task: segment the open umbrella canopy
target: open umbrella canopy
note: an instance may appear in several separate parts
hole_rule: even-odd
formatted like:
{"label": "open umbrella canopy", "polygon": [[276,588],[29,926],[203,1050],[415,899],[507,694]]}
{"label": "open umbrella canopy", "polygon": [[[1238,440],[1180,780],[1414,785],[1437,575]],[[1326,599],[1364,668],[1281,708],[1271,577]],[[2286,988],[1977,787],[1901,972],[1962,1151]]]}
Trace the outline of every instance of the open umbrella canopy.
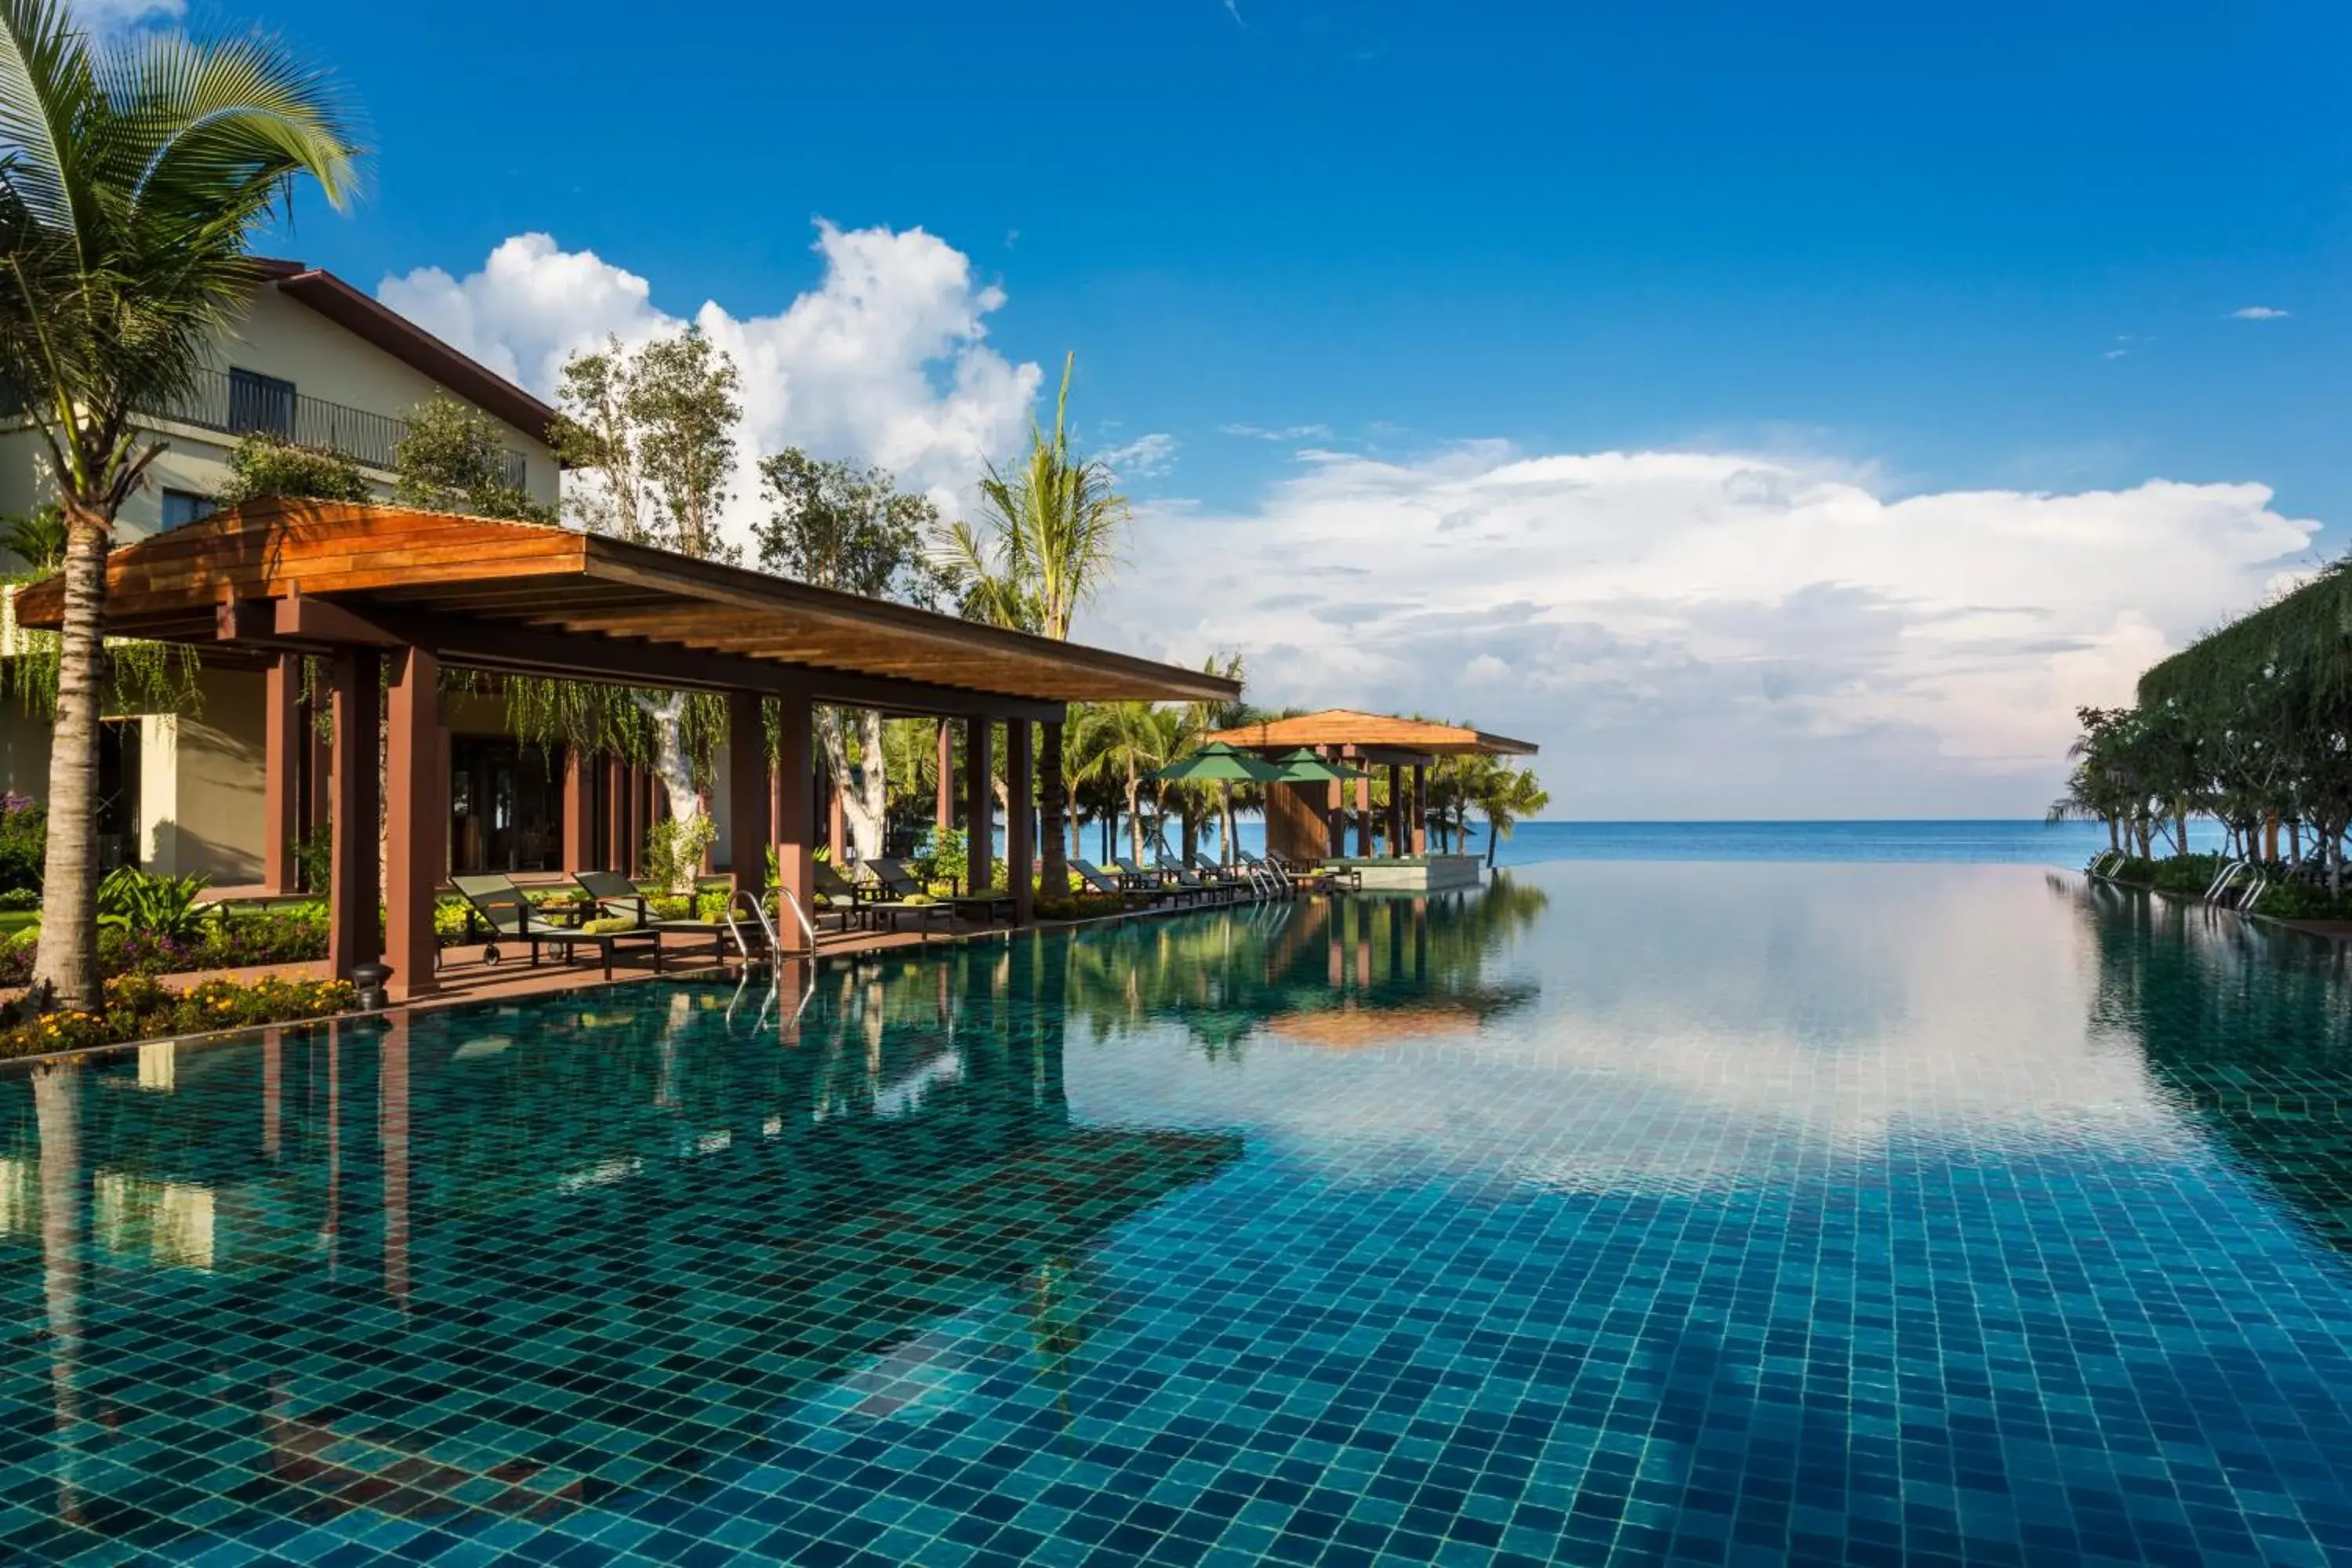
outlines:
{"label": "open umbrella canopy", "polygon": [[1178,782],[1191,780],[1233,783],[1268,783],[1286,777],[1282,770],[1246,752],[1220,742],[1211,742],[1156,771],[1151,776],[1158,782]]}
{"label": "open umbrella canopy", "polygon": [[1278,778],[1287,783],[1347,782],[1364,776],[1360,771],[1326,761],[1308,749],[1302,748],[1278,759]]}

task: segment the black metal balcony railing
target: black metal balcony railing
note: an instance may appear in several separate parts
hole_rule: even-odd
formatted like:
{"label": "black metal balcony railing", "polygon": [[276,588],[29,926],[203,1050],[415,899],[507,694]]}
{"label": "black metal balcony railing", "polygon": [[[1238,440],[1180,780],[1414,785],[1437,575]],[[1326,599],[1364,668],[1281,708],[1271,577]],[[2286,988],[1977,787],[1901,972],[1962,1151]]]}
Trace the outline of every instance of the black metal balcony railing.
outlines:
{"label": "black metal balcony railing", "polygon": [[[235,436],[263,431],[301,445],[336,450],[370,468],[393,468],[396,451],[410,428],[405,420],[299,395],[285,382],[203,371],[192,391],[170,406],[152,410],[158,416]],[[521,452],[503,450],[504,482],[514,489],[525,488],[528,462]]]}

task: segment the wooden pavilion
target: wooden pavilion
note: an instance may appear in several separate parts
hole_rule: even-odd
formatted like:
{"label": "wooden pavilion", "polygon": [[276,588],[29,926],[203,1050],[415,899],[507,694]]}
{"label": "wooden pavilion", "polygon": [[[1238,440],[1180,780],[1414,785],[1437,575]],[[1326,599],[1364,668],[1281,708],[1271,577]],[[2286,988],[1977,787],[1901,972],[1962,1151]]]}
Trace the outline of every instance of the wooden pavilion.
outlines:
{"label": "wooden pavilion", "polygon": [[[1231,701],[1238,684],[1202,672],[1014,632],[560,528],[372,505],[273,500],[250,504],[114,552],[107,571],[108,633],[196,646],[205,659],[263,665],[268,673],[268,841],[290,840],[300,658],[323,657],[331,671],[332,868],[330,893],[330,963],[339,975],[372,961],[390,964],[394,995],[414,998],[435,990],[433,909],[446,861],[450,782],[442,667],[724,694],[731,733],[754,742],[728,747],[726,809],[735,886],[763,891],[764,857],[749,847],[775,844],[782,882],[805,907],[812,900],[815,836],[812,705],[828,702],[962,722],[967,728],[965,790],[974,884],[989,879],[992,854],[992,723],[1006,724],[1007,861],[1025,870],[1034,852],[1032,723],[1061,721],[1072,700]],[[55,630],[63,613],[61,578],[26,587],[16,600],[19,625]],[[1033,914],[1029,877],[1009,878],[1019,922]],[[777,761],[772,772],[762,730],[770,705],[780,715]],[[381,805],[389,827],[380,889],[375,824]],[[380,727],[386,736],[382,801],[373,747]]]}
{"label": "wooden pavilion", "polygon": [[1354,818],[1357,858],[1370,860],[1375,855],[1370,770],[1384,765],[1391,771],[1386,837],[1390,859],[1420,859],[1431,868],[1411,885],[1429,888],[1464,879],[1456,868],[1435,868],[1427,853],[1427,769],[1442,757],[1470,754],[1532,756],[1538,752],[1535,744],[1461,726],[1339,709],[1227,729],[1208,738],[1274,758],[1304,749],[1359,770],[1350,810],[1347,784],[1335,781],[1267,785],[1266,832],[1270,850],[1307,863],[1346,857],[1348,823]]}

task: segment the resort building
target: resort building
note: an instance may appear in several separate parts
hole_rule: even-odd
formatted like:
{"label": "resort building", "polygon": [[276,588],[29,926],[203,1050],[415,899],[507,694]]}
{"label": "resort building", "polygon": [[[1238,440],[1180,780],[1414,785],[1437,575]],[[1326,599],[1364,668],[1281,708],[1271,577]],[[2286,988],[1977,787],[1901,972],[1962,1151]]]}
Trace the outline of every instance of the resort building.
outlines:
{"label": "resort building", "polygon": [[[268,260],[244,317],[217,343],[188,399],[146,416],[145,433],[167,445],[118,516],[118,545],[151,538],[206,517],[229,475],[227,458],[240,437],[258,432],[343,453],[386,496],[410,412],[436,397],[456,399],[491,417],[506,451],[507,480],[550,508],[560,500],[560,465],[548,439],[555,411],[526,390],[499,376],[335,275],[292,260]],[[206,661],[194,712],[116,716],[102,728],[100,849],[108,864],[136,864],[154,873],[206,875],[217,885],[255,885],[265,881],[265,681],[258,666]],[[457,869],[552,868],[561,827],[561,766],[510,741],[496,701],[455,704],[449,761],[469,816],[451,837]],[[55,488],[40,435],[21,414],[0,424],[0,514],[27,514],[54,499]],[[47,724],[12,700],[0,709],[0,789],[36,799],[46,795],[48,772]],[[0,651],[16,652],[13,616],[0,625]]]}

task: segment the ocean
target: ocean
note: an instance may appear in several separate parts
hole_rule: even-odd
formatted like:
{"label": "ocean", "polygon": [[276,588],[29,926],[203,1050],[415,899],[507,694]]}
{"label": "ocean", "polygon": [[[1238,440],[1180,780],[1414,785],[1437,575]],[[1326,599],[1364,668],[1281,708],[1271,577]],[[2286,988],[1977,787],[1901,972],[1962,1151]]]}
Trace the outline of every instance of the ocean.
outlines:
{"label": "ocean", "polygon": [[[2036,864],[2078,869],[2108,844],[2105,828],[2095,823],[2047,824],[2032,819],[1954,820],[1950,819],[1843,821],[1610,822],[1532,821],[1520,824],[1501,844],[1496,863],[1508,866],[1569,861],[1932,862]],[[2192,848],[2219,849],[2222,837],[2218,824],[2192,822]],[[1245,820],[1237,833],[1243,847],[1255,851],[1263,846],[1263,824]],[[1467,849],[1483,855],[1486,846],[1484,826],[1473,824]],[[1099,848],[1098,834],[1090,826],[1086,837],[1089,855]],[[1213,835],[1203,847],[1213,854]]]}

